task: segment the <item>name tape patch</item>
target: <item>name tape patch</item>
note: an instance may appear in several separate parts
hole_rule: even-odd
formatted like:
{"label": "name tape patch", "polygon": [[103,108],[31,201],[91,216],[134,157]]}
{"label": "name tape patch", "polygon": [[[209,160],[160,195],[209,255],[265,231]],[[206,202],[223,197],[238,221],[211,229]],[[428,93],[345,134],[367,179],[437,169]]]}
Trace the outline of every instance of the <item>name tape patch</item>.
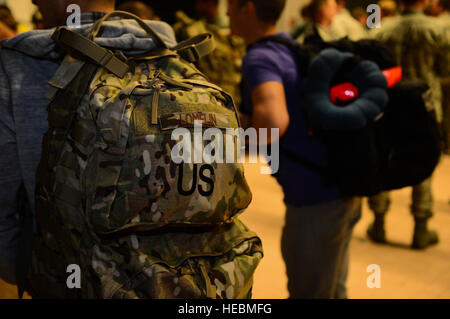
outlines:
{"label": "name tape patch", "polygon": [[161,130],[170,130],[175,129],[179,127],[194,127],[194,121],[201,121],[202,126],[205,127],[228,128],[233,127],[230,122],[229,115],[223,114],[214,113],[194,112],[188,112],[186,113],[176,113],[164,115],[160,116],[159,120],[160,124]]}

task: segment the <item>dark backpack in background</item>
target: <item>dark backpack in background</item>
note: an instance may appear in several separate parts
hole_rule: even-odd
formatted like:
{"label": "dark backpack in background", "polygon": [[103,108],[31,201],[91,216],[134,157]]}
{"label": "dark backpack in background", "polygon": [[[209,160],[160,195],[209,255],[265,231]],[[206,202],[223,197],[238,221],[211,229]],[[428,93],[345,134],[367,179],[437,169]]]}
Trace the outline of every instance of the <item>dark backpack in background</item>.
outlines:
{"label": "dark backpack in background", "polygon": [[[262,42],[272,41],[286,45],[296,53],[299,71],[304,80],[300,89],[307,119],[315,136],[324,144],[328,152],[328,166],[321,167],[290,149],[280,146],[281,152],[301,165],[320,173],[329,184],[338,184],[343,196],[371,196],[383,191],[397,189],[418,184],[431,176],[438,163],[441,151],[439,128],[433,111],[426,110],[424,96],[428,90],[428,85],[423,81],[402,80],[392,87],[380,90],[379,77],[381,70],[397,67],[394,55],[388,47],[376,40],[351,41],[345,38],[334,42],[324,42],[318,38],[311,37],[305,44],[301,45],[279,36],[271,36],[262,40]],[[359,97],[348,103],[332,103],[329,97],[330,87],[344,82],[352,82],[361,92],[371,85],[379,86],[372,92],[365,92],[366,101]],[[333,54],[338,58],[344,53],[351,53],[339,69],[335,70],[328,85],[322,79],[330,75],[330,69],[324,64],[328,62],[333,64]],[[359,115],[363,114],[367,117],[361,120],[356,111],[354,118],[350,115],[352,107],[359,110]],[[319,71],[310,69],[315,61],[319,66]],[[366,70],[368,75],[354,74]],[[311,92],[321,90],[323,94],[318,95]],[[387,92],[387,101],[383,101],[383,97]],[[374,64],[378,67],[378,71],[374,69]]]}

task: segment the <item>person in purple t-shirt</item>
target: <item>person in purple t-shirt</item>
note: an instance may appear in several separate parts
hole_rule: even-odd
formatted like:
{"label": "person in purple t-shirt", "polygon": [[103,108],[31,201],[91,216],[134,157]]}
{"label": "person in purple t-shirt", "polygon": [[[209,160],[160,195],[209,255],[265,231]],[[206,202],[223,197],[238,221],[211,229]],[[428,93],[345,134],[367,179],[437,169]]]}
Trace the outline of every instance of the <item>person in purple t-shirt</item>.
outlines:
{"label": "person in purple t-shirt", "polygon": [[361,198],[342,198],[336,185],[327,184],[321,175],[303,166],[286,153],[295,153],[301,157],[320,165],[327,165],[327,151],[316,139],[308,133],[308,125],[304,116],[299,91],[302,74],[298,72],[295,59],[295,53],[282,44],[263,40],[267,37],[276,35],[294,41],[287,33],[278,33],[276,24],[285,6],[285,0],[229,0],[228,12],[232,32],[244,39],[249,48],[243,62],[243,105],[241,109],[241,122],[244,127],[265,128],[278,128],[280,137],[280,166],[276,177],[284,192],[284,200],[287,207],[281,246],[288,277],[288,287],[290,298],[347,298],[346,281],[349,261],[348,257],[349,245],[353,228],[361,214]]}

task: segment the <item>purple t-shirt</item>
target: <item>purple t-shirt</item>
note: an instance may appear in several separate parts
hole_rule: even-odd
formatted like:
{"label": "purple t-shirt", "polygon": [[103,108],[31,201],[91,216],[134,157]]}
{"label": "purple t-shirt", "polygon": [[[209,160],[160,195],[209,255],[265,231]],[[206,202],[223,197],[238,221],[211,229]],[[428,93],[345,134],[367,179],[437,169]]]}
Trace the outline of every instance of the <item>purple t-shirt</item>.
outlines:
{"label": "purple t-shirt", "polygon": [[[251,91],[262,83],[274,81],[282,83],[285,89],[288,110],[290,117],[290,126],[280,142],[282,149],[288,149],[290,153],[293,152],[299,156],[322,166],[326,166],[327,160],[327,154],[326,150],[315,137],[308,135],[309,128],[304,117],[300,95],[300,86],[301,76],[297,69],[294,52],[285,45],[273,42],[263,42],[254,45],[250,48],[243,60],[243,104],[241,108],[243,113],[252,114]],[[285,197],[284,199],[287,204],[297,206],[318,204],[338,199],[340,195],[336,185],[329,185],[320,174],[305,167],[280,150],[280,167],[276,177],[283,189]],[[278,33],[284,38],[295,40],[286,33]]]}

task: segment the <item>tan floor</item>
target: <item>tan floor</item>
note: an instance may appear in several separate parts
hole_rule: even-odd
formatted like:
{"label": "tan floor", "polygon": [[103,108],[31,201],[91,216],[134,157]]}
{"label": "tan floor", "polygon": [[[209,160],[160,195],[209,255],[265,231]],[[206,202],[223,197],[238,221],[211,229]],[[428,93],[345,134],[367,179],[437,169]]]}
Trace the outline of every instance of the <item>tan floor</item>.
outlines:
{"label": "tan floor", "polygon": [[[430,225],[438,230],[441,240],[440,244],[425,251],[414,251],[408,248],[412,237],[413,220],[409,213],[410,189],[404,189],[393,193],[393,202],[387,221],[387,235],[392,245],[376,245],[366,239],[365,230],[372,216],[365,205],[362,219],[356,226],[351,246],[351,262],[348,289],[350,298],[450,298],[450,206],[448,202],[450,198],[450,158],[445,158],[436,173],[433,185],[435,197],[435,216]],[[241,218],[247,225],[261,236],[264,245],[265,257],[256,271],[253,298],[287,298],[285,269],[280,250],[281,231],[284,223],[284,207],[281,189],[272,177],[259,174],[259,166],[255,164],[246,164],[246,175],[253,192],[253,203]],[[369,264],[378,264],[381,268],[381,288],[367,289],[366,279],[370,275],[366,270]],[[0,281],[0,298],[12,298],[16,297],[15,288]]]}
{"label": "tan floor", "polygon": [[[435,202],[435,216],[430,223],[431,227],[438,230],[441,242],[436,246],[424,251],[415,251],[408,248],[412,240],[413,220],[409,212],[411,187],[393,192],[391,209],[387,219],[387,235],[391,245],[378,245],[367,240],[365,231],[372,218],[365,200],[362,220],[356,225],[351,246],[351,259],[348,287],[349,298],[450,298],[450,158],[445,158],[438,168],[433,183]],[[286,287],[287,279],[285,275],[285,269],[280,250],[281,231],[284,224],[284,208],[281,189],[273,178],[259,174],[257,164],[246,164],[246,173],[255,198],[241,219],[262,237],[265,251],[265,257],[256,271],[253,298],[286,298],[288,294]],[[368,289],[366,281],[369,275],[366,271],[370,264],[381,265],[381,288]]]}

